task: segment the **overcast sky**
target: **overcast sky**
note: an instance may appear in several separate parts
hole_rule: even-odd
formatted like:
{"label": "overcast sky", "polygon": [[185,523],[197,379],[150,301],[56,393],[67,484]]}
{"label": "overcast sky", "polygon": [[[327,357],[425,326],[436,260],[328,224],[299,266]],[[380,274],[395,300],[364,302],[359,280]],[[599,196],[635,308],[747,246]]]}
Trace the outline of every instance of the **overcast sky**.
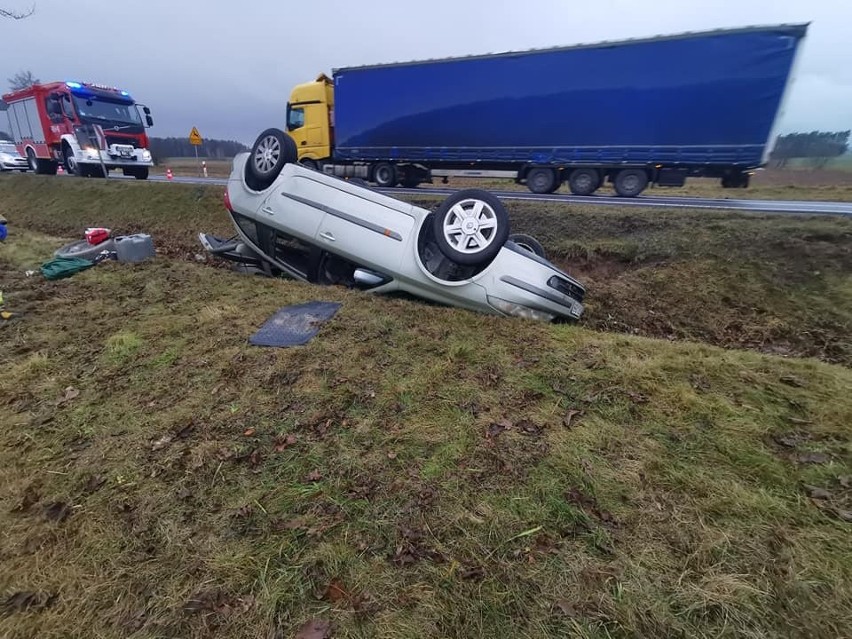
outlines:
{"label": "overcast sky", "polygon": [[[22,69],[29,69],[43,81],[76,79],[121,87],[151,107],[156,121],[152,136],[187,135],[194,124],[205,137],[236,139],[249,144],[262,128],[284,125],[286,103],[291,87],[337,67],[544,47],[719,28],[788,22],[811,22],[798,73],[782,122],[782,132],[817,129],[844,130],[852,127],[852,2],[846,0],[656,0],[644,3],[633,0],[527,0],[435,0],[419,3],[390,0],[245,0],[237,3],[220,0],[147,0],[141,3],[109,0],[35,0],[36,14],[22,21],[1,20],[0,82]],[[0,0],[0,8],[27,9],[33,0]]]}

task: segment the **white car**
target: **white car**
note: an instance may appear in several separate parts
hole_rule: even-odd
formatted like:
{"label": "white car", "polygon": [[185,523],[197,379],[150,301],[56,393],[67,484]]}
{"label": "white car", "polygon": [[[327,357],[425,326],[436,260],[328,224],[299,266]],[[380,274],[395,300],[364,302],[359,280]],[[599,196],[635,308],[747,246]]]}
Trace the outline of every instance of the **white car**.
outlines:
{"label": "white car", "polygon": [[584,286],[543,258],[543,252],[534,238],[510,235],[508,215],[500,200],[484,190],[464,190],[450,196],[433,212],[393,198],[365,186],[298,165],[294,140],[278,129],[270,129],[260,134],[251,151],[235,157],[224,200],[238,235],[228,241],[200,233],[199,240],[212,253],[275,276],[282,274],[318,284],[337,284],[380,293],[403,291],[425,299],[482,312],[550,321],[579,319],[583,311]]}
{"label": "white car", "polygon": [[29,171],[29,165],[26,159],[20,155],[14,143],[4,140],[0,140],[0,171],[12,171],[17,170],[23,172]]}

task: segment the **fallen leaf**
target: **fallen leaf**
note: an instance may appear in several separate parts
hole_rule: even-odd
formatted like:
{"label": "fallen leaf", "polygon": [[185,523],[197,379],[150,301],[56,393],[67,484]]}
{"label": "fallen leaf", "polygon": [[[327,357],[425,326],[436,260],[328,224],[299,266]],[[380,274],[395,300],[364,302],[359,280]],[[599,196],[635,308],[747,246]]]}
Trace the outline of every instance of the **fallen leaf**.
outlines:
{"label": "fallen leaf", "polygon": [[572,421],[575,417],[579,417],[583,415],[583,410],[569,409],[563,419],[563,425],[570,430]]}
{"label": "fallen leaf", "polygon": [[70,401],[76,398],[80,395],[80,391],[70,386],[65,389],[63,397],[62,397],[57,401],[57,405],[61,405]]}
{"label": "fallen leaf", "polygon": [[25,611],[33,609],[40,610],[48,607],[55,602],[57,595],[43,592],[37,592],[22,591],[14,593],[7,598],[3,604],[3,608],[9,613],[16,612]]}
{"label": "fallen leaf", "polygon": [[276,452],[282,452],[288,447],[293,445],[297,442],[297,438],[295,434],[288,434],[285,438],[280,437],[276,439],[276,446],[275,448]]}
{"label": "fallen leaf", "polygon": [[254,435],[256,431],[255,428],[249,428],[244,431],[243,435],[247,437],[250,437]]}
{"label": "fallen leaf", "polygon": [[485,576],[485,570],[481,567],[477,566],[473,567],[460,570],[458,574],[460,579],[467,580],[482,580]]}
{"label": "fallen leaf", "polygon": [[785,447],[790,448],[794,448],[798,446],[804,440],[802,436],[795,434],[788,434],[786,435],[774,435],[773,440],[778,444]]}
{"label": "fallen leaf", "polygon": [[832,494],[828,491],[822,488],[817,487],[809,485],[804,485],[804,488],[808,494],[812,499],[821,499],[826,500],[832,498]]}
{"label": "fallen leaf", "polygon": [[527,435],[534,436],[541,434],[542,428],[539,426],[528,420],[523,420],[518,422],[517,426],[521,431],[521,432]]}
{"label": "fallen leaf", "polygon": [[61,522],[68,518],[71,513],[70,507],[66,504],[62,502],[55,502],[45,507],[44,514],[47,519],[51,521]]}
{"label": "fallen leaf", "polygon": [[628,391],[628,395],[631,400],[635,403],[641,404],[649,402],[649,397],[641,393],[630,391]]}
{"label": "fallen leaf", "polygon": [[329,621],[315,619],[307,622],[300,627],[295,636],[295,639],[326,639],[330,638],[331,628]]}
{"label": "fallen leaf", "polygon": [[852,522],[852,511],[836,508],[830,509],[833,514],[843,521],[848,522]]}
{"label": "fallen leaf", "polygon": [[262,456],[259,449],[254,449],[249,456],[249,464],[253,467],[257,467],[262,460]]}
{"label": "fallen leaf", "polygon": [[506,419],[503,419],[498,422],[489,425],[486,434],[486,438],[494,438],[498,436],[503,432],[512,428],[512,422]]}
{"label": "fallen leaf", "polygon": [[569,601],[565,599],[559,599],[554,604],[559,610],[563,615],[568,616],[573,618],[578,616],[578,612],[574,604]]}
{"label": "fallen leaf", "polygon": [[821,464],[825,463],[829,461],[829,457],[827,454],[819,452],[811,452],[807,453],[802,453],[798,455],[796,459],[799,463],[803,463]]}
{"label": "fallen leaf", "polygon": [[852,475],[846,475],[838,477],[839,484],[844,488],[850,488],[852,485]]}
{"label": "fallen leaf", "polygon": [[323,476],[319,470],[313,470],[308,474],[306,478],[306,482],[313,483],[311,482],[316,482],[321,480]]}
{"label": "fallen leaf", "polygon": [[801,378],[793,375],[785,375],[780,378],[781,382],[787,385],[794,387],[805,387],[807,384],[807,382]]}
{"label": "fallen leaf", "polygon": [[323,594],[322,599],[334,603],[347,598],[349,596],[342,583],[338,578],[333,578]]}
{"label": "fallen leaf", "polygon": [[393,460],[397,458],[397,453],[392,451],[391,451],[387,453],[388,460],[389,459]]}
{"label": "fallen leaf", "polygon": [[22,498],[18,505],[13,508],[13,512],[24,512],[28,510],[40,500],[40,495],[33,486],[28,486],[25,490]]}
{"label": "fallen leaf", "polygon": [[172,434],[165,434],[160,439],[153,443],[152,448],[153,451],[158,451],[166,447],[172,440]]}
{"label": "fallen leaf", "polygon": [[277,533],[285,530],[292,530],[307,529],[307,523],[304,518],[299,517],[288,520],[276,519],[272,521],[272,527]]}

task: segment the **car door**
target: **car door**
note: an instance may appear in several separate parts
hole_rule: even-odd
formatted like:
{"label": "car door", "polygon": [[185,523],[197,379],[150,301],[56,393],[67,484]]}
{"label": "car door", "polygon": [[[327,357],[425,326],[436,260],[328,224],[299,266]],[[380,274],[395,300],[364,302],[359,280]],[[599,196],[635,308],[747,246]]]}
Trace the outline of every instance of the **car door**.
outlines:
{"label": "car door", "polygon": [[342,186],[326,201],[325,212],[318,231],[317,241],[321,247],[362,266],[379,270],[389,275],[397,273],[405,256],[415,225],[410,205],[367,189],[341,182]]}

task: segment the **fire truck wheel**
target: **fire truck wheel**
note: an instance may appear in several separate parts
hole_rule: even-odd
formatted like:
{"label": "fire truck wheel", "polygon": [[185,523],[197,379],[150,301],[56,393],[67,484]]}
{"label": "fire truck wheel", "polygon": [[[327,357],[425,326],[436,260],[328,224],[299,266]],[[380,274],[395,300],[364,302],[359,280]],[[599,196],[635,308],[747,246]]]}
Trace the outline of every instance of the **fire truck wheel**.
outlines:
{"label": "fire truck wheel", "polygon": [[81,170],[80,166],[77,162],[72,149],[66,145],[63,150],[64,164],[67,172],[72,175],[79,176],[83,176],[84,174]]}

